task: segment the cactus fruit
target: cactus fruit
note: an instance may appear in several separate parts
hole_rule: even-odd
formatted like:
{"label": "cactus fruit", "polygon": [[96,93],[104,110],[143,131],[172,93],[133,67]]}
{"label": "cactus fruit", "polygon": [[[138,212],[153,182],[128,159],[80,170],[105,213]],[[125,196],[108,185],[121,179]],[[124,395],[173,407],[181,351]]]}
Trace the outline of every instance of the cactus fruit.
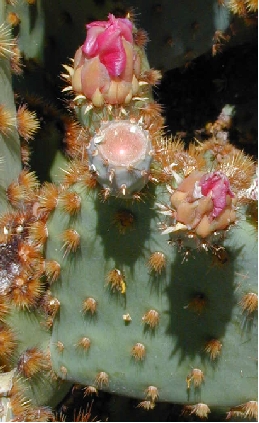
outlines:
{"label": "cactus fruit", "polygon": [[98,133],[92,139],[88,148],[89,162],[93,171],[96,172],[98,181],[103,187],[106,192],[112,195],[120,195],[126,198],[130,198],[134,192],[139,192],[146,184],[148,180],[150,166],[152,153],[152,148],[148,132],[142,129],[141,126],[133,123],[129,120],[121,121],[115,121],[102,125]]}
{"label": "cactus fruit", "polygon": [[[2,407],[10,410],[14,420],[38,421],[54,419],[50,405],[55,407],[73,383],[84,385],[87,394],[101,390],[138,399],[140,409],[153,410],[158,401],[180,403],[183,415],[207,418],[213,408],[221,407],[228,411],[227,418],[243,415],[246,419],[256,417],[256,310],[257,306],[256,229],[247,219],[248,207],[255,202],[255,162],[228,142],[228,129],[232,118],[227,107],[210,129],[207,142],[192,144],[186,149],[180,139],[165,138],[160,106],[152,99],[151,88],[161,77],[160,73],[149,68],[143,46],[138,44],[137,31],[130,20],[109,15],[107,21],[95,21],[89,25],[86,41],[77,51],[63,78],[67,84],[64,91],[69,93],[70,116],[62,117],[66,132],[65,137],[67,160],[62,158],[63,176],[57,183],[49,182],[40,185],[34,173],[24,168],[5,190],[11,209],[0,217],[1,252],[0,263],[0,364],[3,369],[0,394],[8,397],[1,401]],[[23,138],[28,141],[38,126],[31,114],[33,124]],[[87,79],[96,70],[96,81]]]}

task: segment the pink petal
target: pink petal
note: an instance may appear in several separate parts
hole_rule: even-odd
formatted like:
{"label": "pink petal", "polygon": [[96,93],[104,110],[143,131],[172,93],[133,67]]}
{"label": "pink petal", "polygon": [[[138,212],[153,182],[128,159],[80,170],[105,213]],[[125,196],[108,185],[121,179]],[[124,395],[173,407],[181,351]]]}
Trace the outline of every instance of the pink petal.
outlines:
{"label": "pink petal", "polygon": [[125,52],[120,35],[118,30],[114,31],[113,27],[109,27],[109,28],[99,35],[98,39],[99,45],[99,54],[101,63],[103,63],[112,77],[117,77],[122,73],[125,68],[126,62],[126,56]]}
{"label": "pink petal", "polygon": [[226,194],[233,198],[235,194],[231,190],[229,181],[225,174],[219,171],[218,172],[214,172],[207,174],[202,177],[200,181],[201,191],[202,195],[211,196],[213,203],[213,208],[212,217],[216,217],[225,209],[226,205]]}
{"label": "pink petal", "polygon": [[105,29],[99,26],[93,26],[88,30],[86,39],[82,47],[82,49],[85,55],[89,58],[93,57],[97,55],[98,55],[99,49],[98,37],[104,30]]}
{"label": "pink petal", "polygon": [[226,193],[227,195],[226,187],[223,181],[218,181],[217,185],[216,183],[212,190],[212,194],[213,208],[212,215],[213,217],[217,217],[225,208],[226,204]]}
{"label": "pink petal", "polygon": [[132,29],[133,25],[128,19],[116,18],[113,14],[108,14],[108,21],[95,21],[87,25],[87,36],[84,44],[81,49],[88,59],[99,55],[101,63],[105,65],[109,73],[113,77],[117,77],[124,71],[126,64],[126,54],[122,42],[124,39],[132,45],[133,41]]}
{"label": "pink petal", "polygon": [[99,44],[98,35],[103,32],[110,27],[110,30],[115,32],[119,31],[120,35],[124,37],[129,42],[133,43],[132,28],[132,23],[128,19],[124,19],[120,18],[116,19],[113,14],[109,14],[108,21],[95,21],[91,23],[86,25],[87,31],[87,37],[83,46],[83,52],[89,57],[93,57],[98,54],[99,50]]}
{"label": "pink petal", "polygon": [[94,21],[86,25],[87,30],[93,27],[101,27],[105,29],[106,28],[109,26],[109,21]]}
{"label": "pink petal", "polygon": [[120,33],[125,39],[127,41],[131,43],[133,43],[133,38],[132,31],[133,27],[132,23],[129,19],[125,18],[115,18],[114,15],[110,14],[108,16],[109,20],[109,24],[114,26],[114,28],[118,28],[120,29]]}
{"label": "pink petal", "polygon": [[220,177],[214,172],[215,173],[210,173],[206,174],[201,178],[200,183],[202,195],[208,195],[208,193],[212,190],[215,185],[215,183],[219,181],[220,179]]}

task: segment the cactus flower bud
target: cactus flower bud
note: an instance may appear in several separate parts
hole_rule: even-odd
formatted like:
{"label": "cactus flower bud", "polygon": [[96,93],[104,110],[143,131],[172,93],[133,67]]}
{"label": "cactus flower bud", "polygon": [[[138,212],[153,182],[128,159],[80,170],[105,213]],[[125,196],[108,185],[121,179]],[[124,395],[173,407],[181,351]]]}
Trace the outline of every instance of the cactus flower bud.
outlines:
{"label": "cactus flower bud", "polygon": [[126,56],[125,49],[122,42],[123,38],[131,44],[133,43],[132,30],[132,23],[127,19],[116,18],[111,14],[108,15],[108,21],[96,21],[91,23],[86,26],[88,31],[86,40],[82,48],[83,52],[87,58],[92,58],[99,55],[99,60],[106,68],[111,77],[119,77],[126,67]]}
{"label": "cactus flower bud", "polygon": [[203,238],[218,230],[225,230],[231,223],[235,222],[236,214],[234,209],[235,199],[232,200],[235,196],[230,187],[229,180],[223,172],[217,171],[209,173],[195,171],[182,181],[171,197],[171,203],[175,210],[175,220],[187,226],[187,229],[194,230],[197,234]]}
{"label": "cactus flower bud", "polygon": [[219,216],[221,212],[225,209],[226,205],[226,196],[228,195],[233,199],[234,195],[230,188],[229,180],[222,172],[216,171],[205,175],[201,179],[199,183],[201,187],[201,194],[208,197],[211,197],[213,204],[212,217],[215,218]]}
{"label": "cactus flower bud", "polygon": [[83,94],[87,99],[91,100],[94,106],[101,107],[104,103],[115,104],[121,104],[128,103],[138,90],[139,57],[133,48],[132,24],[128,19],[116,18],[110,13],[107,21],[96,21],[87,25],[87,36],[84,44],[77,50],[74,60],[74,71],[72,77],[72,86],[74,91],[78,94]]}

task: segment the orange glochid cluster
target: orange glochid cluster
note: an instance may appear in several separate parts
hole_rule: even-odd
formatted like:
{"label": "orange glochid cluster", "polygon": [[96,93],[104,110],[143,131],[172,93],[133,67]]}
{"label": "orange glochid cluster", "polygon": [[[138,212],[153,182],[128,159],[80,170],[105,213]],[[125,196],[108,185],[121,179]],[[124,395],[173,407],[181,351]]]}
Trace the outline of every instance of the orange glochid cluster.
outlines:
{"label": "orange glochid cluster", "polygon": [[103,371],[100,371],[97,375],[95,379],[95,383],[97,386],[97,388],[101,388],[101,390],[103,386],[108,386],[109,382],[109,377],[107,373]]}
{"label": "orange glochid cluster", "polygon": [[15,117],[14,117],[12,112],[6,108],[3,104],[0,104],[0,133],[3,135],[9,135],[7,134],[15,128]]}
{"label": "orange glochid cluster", "polygon": [[85,313],[89,312],[92,315],[96,313],[97,309],[97,302],[94,298],[90,297],[87,297],[83,302],[82,310],[84,314]]}
{"label": "orange glochid cluster", "polygon": [[0,361],[1,363],[3,359],[3,363],[10,358],[15,349],[17,345],[17,341],[14,333],[7,325],[1,324],[0,327]]}
{"label": "orange glochid cluster", "polygon": [[58,202],[60,205],[63,211],[71,215],[72,216],[76,214],[80,211],[81,205],[81,198],[79,194],[75,192],[71,191],[63,191],[59,196]]}
{"label": "orange glochid cluster", "polygon": [[156,386],[150,385],[150,387],[149,385],[145,391],[146,397],[146,399],[151,401],[153,403],[159,398],[159,394],[158,389]]}
{"label": "orange glochid cluster", "polygon": [[202,419],[204,419],[208,418],[208,414],[211,412],[207,404],[201,403],[196,403],[198,404],[190,405],[186,405],[183,407],[182,414],[184,416],[189,416],[193,414]]}
{"label": "orange glochid cluster", "polygon": [[62,249],[64,249],[64,256],[68,255],[71,252],[75,253],[78,248],[79,248],[80,244],[80,236],[78,232],[75,229],[69,228],[65,230],[64,230],[61,236],[63,243]]}
{"label": "orange glochid cluster", "polygon": [[29,378],[33,377],[38,373],[42,371],[45,371],[50,369],[50,364],[47,358],[45,353],[37,348],[34,347],[26,350],[20,355],[17,366],[18,370],[24,377]]}
{"label": "orange glochid cluster", "polygon": [[247,419],[249,420],[254,419],[258,422],[258,402],[256,401],[249,401],[247,402],[231,408],[229,412],[227,412],[226,420],[229,419],[238,418]]}
{"label": "orange glochid cluster", "polygon": [[159,314],[156,310],[152,309],[151,309],[142,316],[142,321],[152,329],[154,329],[158,325],[160,318]]}
{"label": "orange glochid cluster", "polygon": [[27,142],[33,139],[36,133],[40,127],[40,122],[35,112],[28,109],[28,105],[24,104],[23,104],[18,107],[17,114],[16,119],[17,117],[17,129],[20,136]]}
{"label": "orange glochid cluster", "polygon": [[204,348],[204,351],[208,354],[209,354],[211,360],[215,360],[220,356],[222,347],[222,343],[219,340],[215,339],[211,339],[211,340],[207,342]]}
{"label": "orange glochid cluster", "polygon": [[80,339],[79,340],[76,345],[78,348],[82,348],[84,351],[88,351],[91,345],[91,340],[87,337],[83,337]]}
{"label": "orange glochid cluster", "polygon": [[119,270],[115,268],[110,271],[109,272],[106,277],[106,282],[109,287],[110,285],[110,287],[113,292],[118,291],[123,294],[124,294],[126,290],[125,277],[123,273]]}
{"label": "orange glochid cluster", "polygon": [[148,263],[149,268],[153,271],[159,274],[161,274],[164,269],[165,271],[166,263],[166,257],[164,253],[157,251],[153,253],[152,253],[149,258]]}
{"label": "orange glochid cluster", "polygon": [[255,293],[249,292],[243,296],[239,304],[241,306],[243,313],[251,314],[255,313],[258,308],[258,295]]}
{"label": "orange glochid cluster", "polygon": [[45,260],[44,264],[45,268],[45,274],[49,284],[51,285],[53,283],[57,280],[60,275],[61,267],[59,263],[55,260]]}
{"label": "orange glochid cluster", "polygon": [[98,391],[96,387],[92,386],[87,386],[84,390],[84,398],[85,396],[98,395]]}
{"label": "orange glochid cluster", "polygon": [[141,343],[137,343],[132,347],[131,352],[131,354],[133,358],[137,361],[142,361],[145,357],[146,353],[146,349],[144,345]]}
{"label": "orange glochid cluster", "polygon": [[148,411],[149,410],[153,410],[155,406],[155,403],[153,401],[149,400],[146,400],[139,402],[140,403],[136,406],[139,408],[141,408]]}
{"label": "orange glochid cluster", "polygon": [[34,278],[25,272],[18,275],[20,276],[15,277],[11,284],[9,296],[11,301],[18,307],[22,309],[29,309],[36,306],[44,291],[44,286],[42,281],[38,278]]}
{"label": "orange glochid cluster", "polygon": [[187,387],[189,389],[192,382],[195,388],[200,387],[201,385],[204,381],[204,374],[201,369],[194,368],[188,375],[186,379]]}

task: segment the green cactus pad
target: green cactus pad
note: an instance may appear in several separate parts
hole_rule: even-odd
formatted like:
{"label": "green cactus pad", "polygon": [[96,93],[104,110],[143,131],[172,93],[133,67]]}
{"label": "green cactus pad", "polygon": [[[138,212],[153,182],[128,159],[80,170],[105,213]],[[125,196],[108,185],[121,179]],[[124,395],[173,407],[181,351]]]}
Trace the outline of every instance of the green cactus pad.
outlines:
{"label": "green cactus pad", "polygon": [[[241,403],[256,395],[256,351],[257,345],[255,319],[244,314],[239,303],[245,292],[255,292],[257,282],[256,263],[257,253],[255,231],[249,223],[241,221],[229,232],[224,243],[226,249],[223,261],[214,254],[194,248],[180,253],[176,247],[169,244],[166,235],[161,235],[158,229],[160,218],[155,206],[155,198],[162,202],[166,188],[160,187],[148,191],[144,202],[133,203],[114,198],[102,203],[96,193],[88,193],[78,184],[72,188],[81,195],[81,210],[76,217],[71,218],[58,208],[48,222],[49,238],[47,246],[47,258],[56,260],[61,264],[62,276],[52,287],[52,291],[61,303],[60,312],[54,321],[51,344],[52,366],[59,376],[64,377],[70,381],[98,386],[97,374],[105,371],[110,379],[101,384],[104,390],[138,398],[145,398],[145,390],[151,385],[158,387],[159,400],[183,403],[201,401],[211,405],[228,405]],[[68,228],[74,228],[80,235],[80,247],[75,251],[64,255],[61,233]],[[125,285],[114,293],[107,282],[107,276],[112,269],[120,270]],[[160,274],[149,267],[148,262],[153,252],[164,253],[167,264]],[[217,339],[223,344],[219,356],[214,360],[203,350],[209,339]],[[186,379],[196,367],[204,373],[204,381],[200,387],[195,387],[192,380],[188,390]],[[150,310],[157,310],[161,319],[153,329],[143,322],[143,316]],[[123,231],[117,213],[123,210],[133,216],[132,224]],[[94,313],[82,312],[83,300],[90,297],[98,302]],[[132,356],[132,349],[137,342],[145,345],[145,358],[137,360]],[[205,307],[200,314],[189,304],[197,295],[205,299]],[[85,336],[92,342],[87,350],[79,347],[78,343]],[[64,349],[61,353],[56,347],[58,341],[63,343]],[[123,316],[129,314],[130,318]]]}
{"label": "green cactus pad", "polygon": [[31,400],[33,405],[41,406],[46,404],[55,407],[68,391],[71,385],[70,383],[55,378],[50,369],[45,371],[40,371],[31,378],[26,378],[23,374],[19,372],[19,365],[17,366],[19,356],[28,349],[35,348],[43,352],[46,357],[48,356],[50,341],[50,335],[45,323],[43,316],[39,313],[26,310],[18,310],[13,308],[8,316],[7,321],[14,334],[17,341],[17,348],[13,357],[15,374],[18,376],[19,384],[19,388],[26,399]]}

